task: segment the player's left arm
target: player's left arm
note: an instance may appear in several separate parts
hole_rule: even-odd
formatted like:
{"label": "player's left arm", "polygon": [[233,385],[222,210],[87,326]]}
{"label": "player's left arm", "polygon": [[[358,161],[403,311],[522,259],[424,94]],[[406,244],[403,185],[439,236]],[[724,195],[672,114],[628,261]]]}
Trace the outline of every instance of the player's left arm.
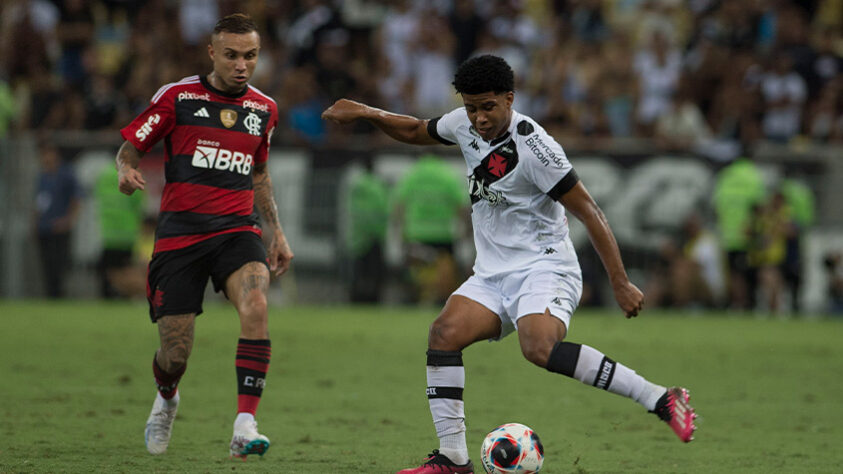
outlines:
{"label": "player's left arm", "polygon": [[570,190],[560,196],[558,201],[578,219],[585,225],[591,242],[600,257],[604,267],[608,273],[617,302],[628,318],[635,317],[643,309],[644,299],[642,291],[630,281],[624,267],[616,240],[603,212],[581,182],[577,182]]}
{"label": "player's left arm", "polygon": [[270,265],[270,271],[276,276],[283,274],[289,267],[294,255],[287,241],[279,220],[277,207],[274,198],[271,178],[268,170],[267,161],[255,163],[253,174],[253,181],[255,200],[255,204],[265,226],[271,234],[268,250],[268,254]]}

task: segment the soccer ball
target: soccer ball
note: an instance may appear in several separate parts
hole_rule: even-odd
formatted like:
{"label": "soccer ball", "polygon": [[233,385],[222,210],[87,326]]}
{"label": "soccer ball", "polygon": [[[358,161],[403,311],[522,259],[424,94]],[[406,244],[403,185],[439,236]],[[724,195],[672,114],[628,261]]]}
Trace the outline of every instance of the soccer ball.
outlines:
{"label": "soccer ball", "polygon": [[488,474],[526,474],[539,472],[542,466],[544,457],[543,447],[539,438],[531,428],[519,423],[507,423],[496,428],[487,435],[483,442],[481,450],[481,458],[483,467]]}

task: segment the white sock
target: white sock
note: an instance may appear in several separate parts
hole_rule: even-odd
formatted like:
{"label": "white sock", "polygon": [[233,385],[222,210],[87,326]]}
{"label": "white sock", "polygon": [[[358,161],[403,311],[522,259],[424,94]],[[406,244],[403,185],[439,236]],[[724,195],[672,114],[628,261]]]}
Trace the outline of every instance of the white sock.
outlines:
{"label": "white sock", "polygon": [[238,413],[237,417],[235,418],[234,425],[236,426],[243,423],[250,421],[254,421],[255,419],[254,415],[250,413],[244,412],[240,412],[242,413]]}
{"label": "white sock", "polygon": [[157,397],[160,398],[163,403],[169,408],[173,408],[173,407],[178,405],[180,398],[178,391],[177,391],[175,395],[169,399],[166,399],[161,396],[160,392],[157,393]]}
{"label": "white sock", "polygon": [[631,369],[607,357],[601,352],[589,346],[575,343],[561,342],[555,347],[548,364],[548,370],[566,375],[592,386],[633,399],[650,411],[654,410],[657,401],[666,391],[665,387],[651,383]]}
{"label": "white sock", "polygon": [[427,393],[430,409],[437,435],[440,441],[440,453],[446,456],[456,464],[466,464],[469,459],[465,436],[466,428],[465,424],[464,403],[462,399],[462,394],[465,382],[465,374],[460,352],[430,351],[428,353],[428,363],[426,368],[427,378]]}

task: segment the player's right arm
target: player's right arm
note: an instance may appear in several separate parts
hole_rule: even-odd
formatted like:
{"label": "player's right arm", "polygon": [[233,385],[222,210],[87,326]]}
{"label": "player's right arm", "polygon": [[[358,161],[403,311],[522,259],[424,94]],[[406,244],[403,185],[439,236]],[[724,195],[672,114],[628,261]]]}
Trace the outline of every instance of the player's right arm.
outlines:
{"label": "player's right arm", "polygon": [[121,192],[130,196],[137,189],[145,190],[145,182],[138,168],[141,159],[144,153],[139,150],[129,141],[124,141],[117,154],[116,161],[116,165],[118,172],[118,185]]}
{"label": "player's right arm", "polygon": [[428,121],[407,115],[397,114],[369,106],[365,104],[346,99],[340,99],[322,113],[322,118],[340,124],[348,124],[360,119],[367,120],[395,140],[414,145],[431,145],[441,143],[436,139],[431,137],[427,130]]}

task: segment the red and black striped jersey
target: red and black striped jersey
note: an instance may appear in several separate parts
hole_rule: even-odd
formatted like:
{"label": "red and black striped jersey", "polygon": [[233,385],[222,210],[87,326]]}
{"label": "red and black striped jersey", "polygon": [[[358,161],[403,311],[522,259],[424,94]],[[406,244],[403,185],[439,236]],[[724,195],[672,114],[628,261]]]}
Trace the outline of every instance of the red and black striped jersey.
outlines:
{"label": "red and black striped jersey", "polygon": [[122,137],[143,152],[148,152],[159,140],[164,140],[166,162],[165,169],[166,182],[161,201],[154,253],[183,248],[220,234],[241,231],[261,232],[255,211],[252,173],[253,165],[267,161],[271,135],[278,121],[276,101],[249,85],[239,94],[228,94],[211,86],[204,76],[192,76],[161,87],[153,97],[148,108],[121,131]]}

